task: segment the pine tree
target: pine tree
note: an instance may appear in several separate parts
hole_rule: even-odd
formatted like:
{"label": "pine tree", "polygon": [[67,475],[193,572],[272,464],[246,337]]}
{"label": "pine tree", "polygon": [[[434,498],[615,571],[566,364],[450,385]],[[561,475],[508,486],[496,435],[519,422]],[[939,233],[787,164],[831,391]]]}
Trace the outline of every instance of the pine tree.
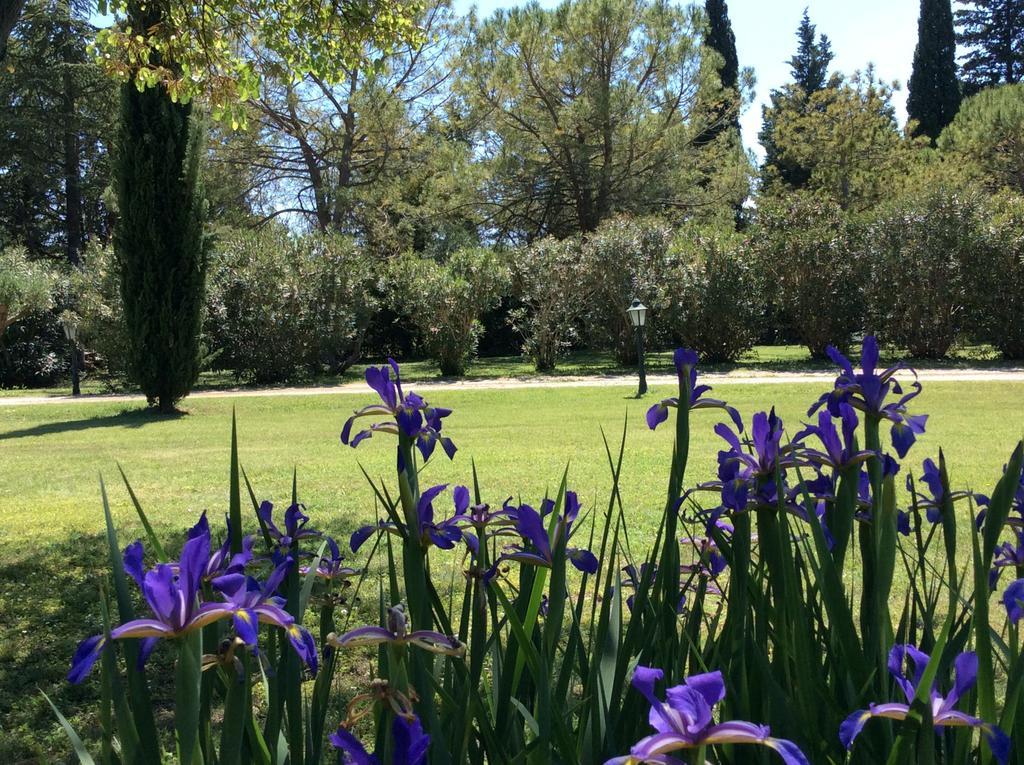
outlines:
{"label": "pine tree", "polygon": [[959,107],[961,96],[955,61],[956,43],[950,0],[921,0],[918,28],[918,42],[914,53],[912,73],[908,85],[907,115],[917,122],[913,135],[927,135],[934,143],[943,128],[951,122]]}
{"label": "pine tree", "polygon": [[783,113],[802,113],[812,95],[825,87],[828,77],[828,68],[834,56],[830,41],[825,34],[816,37],[816,26],[811,22],[806,8],[796,33],[798,44],[797,52],[789,61],[793,82],[771,92],[771,104],[762,108],[763,123],[758,138],[766,152],[761,174],[768,180],[779,179],[791,188],[803,188],[809,180],[811,172],[809,168],[782,159],[775,141],[776,119]]}
{"label": "pine tree", "polygon": [[[114,234],[115,251],[120,270],[125,319],[130,340],[129,355],[130,374],[152,403],[157,403],[161,412],[173,412],[176,401],[188,394],[198,375],[199,337],[206,271],[206,258],[203,225],[204,204],[200,184],[201,128],[190,104],[174,103],[161,85],[140,91],[130,81],[122,89],[120,130],[114,172],[119,214]],[[159,21],[159,13],[150,6],[144,11],[136,10],[133,26],[148,28]]]}
{"label": "pine tree", "polygon": [[972,94],[986,87],[999,84],[1014,84],[1024,80],[1024,0],[959,0],[966,7],[955,11],[956,24],[959,28],[958,42],[968,50],[962,58],[962,77],[967,94]]}

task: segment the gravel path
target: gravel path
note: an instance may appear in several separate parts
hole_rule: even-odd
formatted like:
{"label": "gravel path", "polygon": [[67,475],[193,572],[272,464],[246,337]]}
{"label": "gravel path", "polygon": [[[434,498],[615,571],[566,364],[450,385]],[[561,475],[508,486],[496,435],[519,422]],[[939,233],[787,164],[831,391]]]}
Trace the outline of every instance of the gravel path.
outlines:
{"label": "gravel path", "polygon": [[[606,376],[574,376],[543,378],[503,378],[457,381],[426,381],[410,383],[406,386],[419,390],[486,390],[503,389],[612,386],[631,387],[638,383],[635,375],[610,375]],[[302,396],[366,392],[366,385],[361,380],[332,386],[268,388],[237,388],[195,392],[189,398]],[[835,373],[815,372],[781,372],[775,373],[753,372],[733,372],[733,373],[700,375],[701,382],[713,385],[743,384],[758,385],[796,383],[827,383],[835,378]],[[919,378],[922,382],[977,381],[1024,382],[1024,369],[1015,368],[1006,370],[946,369],[918,370]],[[0,407],[43,404],[134,403],[144,402],[144,397],[137,394],[90,394],[78,397],[33,395],[0,397]],[[648,385],[674,385],[677,379],[671,375],[648,375]]]}

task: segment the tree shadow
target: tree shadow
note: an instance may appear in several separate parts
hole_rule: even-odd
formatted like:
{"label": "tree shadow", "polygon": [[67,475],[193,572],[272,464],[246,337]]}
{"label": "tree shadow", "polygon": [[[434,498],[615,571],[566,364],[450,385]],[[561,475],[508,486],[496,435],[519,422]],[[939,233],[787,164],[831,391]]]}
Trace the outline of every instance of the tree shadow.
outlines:
{"label": "tree shadow", "polygon": [[[99,734],[98,717],[100,685],[96,677],[76,687],[65,680],[77,642],[102,630],[99,603],[100,587],[109,569],[103,535],[75,535],[61,542],[21,548],[5,544],[0,565],[0,608],[5,617],[0,622],[0,741],[0,762],[15,763],[69,762],[70,745],[40,691],[45,691],[96,753]],[[172,694],[168,678],[173,676],[171,652],[157,650],[152,661],[151,684],[159,706],[168,706]]]}
{"label": "tree shadow", "polygon": [[44,423],[30,427],[3,432],[0,432],[0,440],[11,440],[20,438],[41,436],[111,427],[138,428],[151,423],[178,419],[187,416],[186,412],[178,411],[170,414],[162,413],[150,408],[144,409],[128,409],[116,414]]}

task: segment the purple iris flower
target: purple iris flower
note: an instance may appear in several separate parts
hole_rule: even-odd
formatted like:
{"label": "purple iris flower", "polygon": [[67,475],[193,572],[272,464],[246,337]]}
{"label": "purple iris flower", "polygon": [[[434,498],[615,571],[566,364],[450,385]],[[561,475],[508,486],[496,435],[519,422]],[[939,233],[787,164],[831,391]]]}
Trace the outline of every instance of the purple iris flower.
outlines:
{"label": "purple iris flower", "polygon": [[[834,475],[819,472],[815,477],[805,482],[805,486],[809,493],[816,499],[831,502],[836,502],[836,479]],[[872,509],[870,478],[866,470],[861,469],[858,478],[857,509],[855,515],[855,519],[861,522],[870,523],[872,519],[871,509]],[[911,530],[911,518],[910,513],[897,510],[897,532],[904,536],[909,536]],[[890,455],[883,455],[883,476],[896,475],[901,467]]]}
{"label": "purple iris flower", "polygon": [[722,509],[737,512],[743,512],[754,507],[777,506],[778,500],[777,472],[782,474],[783,503],[787,510],[806,520],[806,512],[791,500],[793,492],[786,488],[785,471],[803,464],[799,444],[782,445],[783,424],[772,409],[770,413],[760,412],[753,415],[749,452],[734,432],[723,422],[715,426],[715,432],[726,441],[728,448],[718,453],[718,480],[700,484],[691,491],[710,490],[720,493]]}
{"label": "purple iris flower", "polygon": [[393,645],[412,645],[432,653],[443,654],[451,656],[461,656],[465,654],[466,646],[453,636],[448,636],[432,630],[408,631],[408,618],[403,607],[398,605],[388,608],[387,627],[375,626],[364,626],[349,631],[339,636],[333,633],[327,637],[328,643],[336,648],[348,648],[380,645],[385,643]]}
{"label": "purple iris flower", "polygon": [[[942,506],[947,497],[942,485],[939,467],[931,458],[926,458],[922,465],[923,473],[920,478],[920,483],[927,487],[928,493],[914,490],[915,485],[908,474],[906,483],[907,491],[914,491],[918,505],[926,510],[926,518],[933,523],[937,523],[941,521]],[[953,502],[974,496],[970,491],[953,491],[948,494],[948,499]]]}
{"label": "purple iris flower", "polygon": [[812,435],[817,436],[825,451],[806,448],[802,451],[804,458],[815,464],[831,467],[836,470],[863,463],[875,454],[871,451],[855,451],[855,435],[859,422],[855,409],[844,401],[837,405],[841,422],[841,436],[829,411],[819,412],[817,425],[808,425],[794,437],[794,443],[800,442]]}
{"label": "purple iris flower", "polygon": [[[889,653],[888,669],[907,699],[907,703],[894,702],[869,705],[868,709],[855,711],[841,724],[839,736],[844,747],[849,750],[866,723],[871,717],[882,717],[901,721],[908,716],[919,685],[930,657],[912,645],[896,644]],[[1007,762],[1010,745],[1010,738],[997,727],[959,711],[954,708],[961,697],[973,687],[976,681],[978,665],[977,655],[972,652],[963,652],[954,660],[954,687],[943,697],[933,684],[930,695],[933,722],[935,727],[972,727],[980,729],[996,759],[1003,765]],[[908,671],[910,664],[914,668]]]}
{"label": "purple iris flower", "polygon": [[649,722],[656,732],[638,741],[631,749],[630,754],[608,760],[604,765],[638,765],[642,763],[673,765],[680,762],[671,753],[716,744],[757,744],[769,747],[778,753],[787,765],[810,765],[798,747],[790,741],[770,737],[770,729],[766,726],[740,721],[729,721],[713,725],[713,708],[725,697],[725,685],[720,671],[696,675],[684,679],[682,684],[667,689],[665,702],[654,695],[655,684],[665,676],[662,670],[638,665],[633,675],[632,684],[650,703]]}
{"label": "purple iris flower", "polygon": [[294,541],[309,538],[325,538],[333,555],[340,554],[333,539],[324,536],[323,532],[307,526],[309,518],[304,512],[304,506],[300,504],[294,504],[288,507],[284,515],[284,530],[280,529],[273,520],[273,503],[264,500],[256,512],[268,535],[280,549],[289,549]]}
{"label": "purple iris flower", "polygon": [[[225,515],[225,521],[227,529],[224,543],[218,549],[211,552],[204,573],[204,580],[210,580],[221,575],[231,573],[241,573],[253,558],[254,536],[248,535],[242,539],[242,552],[232,555],[230,550],[231,540],[231,528],[230,519]],[[211,533],[205,510],[199,520],[187,533],[187,539]]]}
{"label": "purple iris flower", "polygon": [[255,579],[239,573],[226,574],[212,581],[213,587],[226,598],[224,606],[230,608],[236,633],[241,640],[255,652],[257,648],[259,623],[270,624],[283,629],[296,652],[315,675],[317,668],[317,654],[314,640],[307,630],[296,623],[293,617],[284,610],[285,600],[275,594],[293,564],[292,558],[286,558],[284,562],[277,566],[262,585]]}
{"label": "purple iris flower", "polygon": [[[736,409],[717,399],[703,398],[703,394],[711,390],[710,386],[697,384],[696,366],[699,360],[695,351],[679,348],[674,353],[674,364],[681,383],[684,378],[689,378],[690,398],[688,405],[689,410],[713,408],[722,409],[728,413],[739,431],[743,430],[742,421]],[[652,431],[659,425],[668,419],[668,408],[678,408],[679,404],[678,396],[664,399],[651,407],[646,414],[647,424]]]}
{"label": "purple iris flower", "polygon": [[[451,439],[441,435],[442,419],[450,415],[452,410],[430,406],[422,397],[412,392],[404,395],[401,384],[398,364],[392,359],[388,359],[389,367],[368,367],[365,374],[367,383],[380,396],[382,403],[367,406],[355,412],[346,422],[341,433],[341,442],[355,447],[375,433],[402,434],[414,440],[424,459],[428,461],[438,443],[451,460],[457,449]],[[352,436],[352,428],[355,420],[363,417],[384,417],[383,421],[375,422],[365,429]]]}
{"label": "purple iris flower", "polygon": [[512,517],[515,508],[510,504],[511,496],[500,509],[492,511],[487,504],[471,504],[469,488],[464,486],[456,486],[453,492],[455,508],[455,514],[452,520],[456,523],[472,527],[475,531],[463,531],[464,540],[474,556],[478,555],[481,540],[485,539],[485,532],[490,527],[497,527],[497,530],[491,532],[490,536],[501,535],[511,533],[510,527],[514,524]]}
{"label": "purple iris flower", "polygon": [[1011,567],[1016,568],[1024,568],[1024,529],[1014,527],[1013,531],[1015,538],[1014,542],[1005,541],[995,547],[993,567],[990,572],[989,581],[990,589],[994,591],[1003,568]]}
{"label": "purple iris flower", "polygon": [[[443,549],[452,549],[463,537],[463,533],[459,525],[460,519],[454,516],[442,521],[435,521],[434,515],[433,500],[441,493],[447,489],[447,483],[427,489],[421,493],[416,510],[419,527],[417,533],[422,545],[426,547],[433,545]],[[353,533],[350,540],[350,549],[356,553],[365,541],[376,532],[385,531],[398,534],[398,526],[392,522],[380,521],[376,524],[362,527]]]}
{"label": "purple iris flower", "polygon": [[[418,718],[412,716],[396,715],[392,727],[392,744],[391,749],[393,765],[424,765],[431,739],[423,730]],[[339,765],[379,765],[381,759],[375,754],[370,754],[360,741],[343,726],[339,726],[338,730],[329,737],[330,742],[339,752]]]}
{"label": "purple iris flower", "polygon": [[[563,535],[568,539],[572,536],[572,526],[580,511],[580,505],[576,492],[566,490],[563,514],[556,520],[553,538],[549,538],[548,531],[545,525],[544,517],[552,512],[554,503],[549,500],[544,501],[540,514],[531,506],[523,504],[511,511],[515,529],[533,550],[520,546],[512,546],[501,557],[495,565],[506,559],[516,560],[525,563],[550,568],[553,562],[553,547],[557,546]],[[585,573],[594,574],[598,571],[598,560],[592,552],[579,548],[566,547],[566,553],[569,560],[575,568]]]}
{"label": "purple iris flower", "polygon": [[[905,394],[898,381],[894,379],[895,373],[905,368],[916,376],[916,372],[899,363],[878,373],[879,350],[877,340],[872,334],[862,341],[861,372],[855,372],[850,361],[833,346],[827,346],[827,353],[831,359],[841,370],[832,391],[823,394],[807,413],[812,414],[824,404],[834,416],[840,416],[840,404],[847,403],[871,416],[887,419],[892,422],[891,436],[893,445],[900,457],[905,457],[917,436],[924,433],[928,415],[908,415],[906,404],[921,393],[921,384],[915,380],[912,384],[910,392]],[[901,397],[896,401],[886,404],[885,400],[890,392]]]}
{"label": "purple iris flower", "polygon": [[[1024,470],[1021,471],[1016,486],[1014,496],[1011,502],[1010,515],[1006,521],[1007,525],[1019,528],[1024,528]],[[990,501],[989,497],[979,494],[974,494],[975,501],[982,509],[976,517],[976,527],[980,529],[983,525]],[[1004,475],[1009,466],[1003,465]]]}
{"label": "purple iris flower", "polygon": [[[192,632],[220,619],[233,615],[233,606],[221,603],[198,603],[210,550],[210,536],[208,530],[186,541],[178,564],[160,563],[148,571],[143,571],[143,546],[138,540],[124,551],[124,570],[138,585],[153,616],[129,621],[111,630],[110,639],[143,638],[138,663],[145,664],[158,639],[179,637]],[[79,683],[86,677],[107,645],[107,636],[97,635],[82,641],[76,650],[68,678],[73,683]]]}
{"label": "purple iris flower", "polygon": [[1002,601],[1007,611],[1009,620],[1015,624],[1024,616],[1024,578],[1016,580],[1010,584],[1004,592]]}

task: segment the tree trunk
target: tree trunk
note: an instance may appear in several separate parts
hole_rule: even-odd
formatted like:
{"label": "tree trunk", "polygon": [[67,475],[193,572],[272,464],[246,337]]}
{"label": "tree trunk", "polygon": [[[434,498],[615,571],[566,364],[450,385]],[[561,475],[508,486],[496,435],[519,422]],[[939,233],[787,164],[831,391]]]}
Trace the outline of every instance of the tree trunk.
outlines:
{"label": "tree trunk", "polygon": [[65,250],[67,259],[70,264],[77,267],[80,263],[83,235],[80,166],[80,150],[76,108],[76,90],[71,68],[74,62],[70,45],[71,28],[71,11],[69,3],[66,8],[68,16],[62,34],[62,58],[63,62],[62,83],[62,114],[64,137],[63,141],[65,194],[65,233],[66,237]]}

